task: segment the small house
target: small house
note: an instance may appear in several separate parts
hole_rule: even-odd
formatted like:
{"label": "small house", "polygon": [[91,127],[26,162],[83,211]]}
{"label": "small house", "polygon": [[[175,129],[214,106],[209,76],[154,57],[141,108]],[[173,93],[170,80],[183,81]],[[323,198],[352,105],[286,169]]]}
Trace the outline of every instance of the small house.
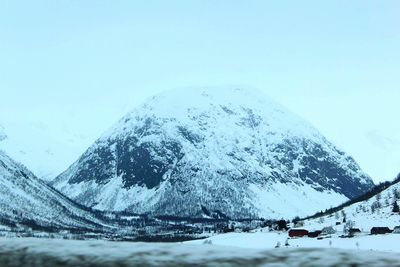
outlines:
{"label": "small house", "polygon": [[324,227],[321,231],[323,232],[320,234],[328,235],[337,233],[336,232],[336,230],[331,226],[326,226],[328,227]]}
{"label": "small house", "polygon": [[395,226],[397,227],[394,227],[393,233],[400,234],[400,226]]}
{"label": "small house", "polygon": [[288,231],[290,232],[288,233],[289,237],[301,237],[308,236],[309,233],[310,232],[304,229],[292,229]]}
{"label": "small house", "polygon": [[371,235],[379,235],[391,233],[393,232],[387,227],[375,227],[371,228]]}
{"label": "small house", "polygon": [[312,238],[316,238],[323,232],[321,231],[312,231],[314,232],[309,232],[308,235],[308,237]]}
{"label": "small house", "polygon": [[361,230],[358,228],[350,228],[349,231],[349,235],[353,236],[356,235],[361,234]]}

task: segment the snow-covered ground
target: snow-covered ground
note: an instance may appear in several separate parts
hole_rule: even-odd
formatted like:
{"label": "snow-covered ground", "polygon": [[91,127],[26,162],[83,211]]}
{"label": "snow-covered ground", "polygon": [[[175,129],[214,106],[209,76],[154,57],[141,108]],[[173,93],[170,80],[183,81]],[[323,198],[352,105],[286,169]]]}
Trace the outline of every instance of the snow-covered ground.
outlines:
{"label": "snow-covered ground", "polygon": [[[210,240],[213,245],[224,246],[228,246],[247,249],[273,249],[279,242],[281,247],[284,247],[287,240],[289,244],[289,248],[324,248],[347,249],[389,252],[395,252],[400,253],[400,234],[396,234],[378,235],[374,236],[365,234],[351,238],[341,238],[334,234],[331,238],[327,238],[320,240],[313,238],[304,238],[288,239],[288,234],[285,232],[280,233],[276,232],[257,232],[255,233],[232,233],[219,235],[206,239]],[[205,240],[188,241],[187,244],[202,244]]]}
{"label": "snow-covered ground", "polygon": [[[4,267],[19,266],[41,267],[74,266],[192,266],[319,266],[399,266],[400,260],[400,254],[393,253],[336,249],[292,248],[266,249],[258,248],[248,249],[229,246],[207,245],[200,243],[183,244],[171,243],[167,244],[145,243],[112,242],[100,241],[77,241],[42,239],[0,239],[0,266]],[[248,236],[242,234],[238,235],[231,234],[224,237],[242,236],[246,241]]]}

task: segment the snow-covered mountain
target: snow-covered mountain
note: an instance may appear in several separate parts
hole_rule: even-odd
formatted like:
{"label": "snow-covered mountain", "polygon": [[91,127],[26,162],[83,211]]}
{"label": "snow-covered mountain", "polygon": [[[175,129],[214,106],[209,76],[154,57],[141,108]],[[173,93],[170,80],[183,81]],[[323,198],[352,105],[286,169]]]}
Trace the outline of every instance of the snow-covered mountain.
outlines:
{"label": "snow-covered mountain", "polygon": [[169,91],[154,97],[124,117],[100,138],[69,168],[54,181],[53,185],[69,197],[85,205],[104,210],[127,210],[139,213],[164,214],[182,216],[208,216],[214,214],[224,214],[234,218],[260,216],[273,218],[312,214],[316,211],[334,206],[363,193],[373,186],[372,180],[363,172],[352,158],[338,149],[309,124],[256,90],[231,87],[219,88],[191,88]]}
{"label": "snow-covered mountain", "polygon": [[[400,174],[397,179],[390,183],[385,183],[378,186],[374,189],[374,191],[360,197],[361,198],[354,203],[349,205],[344,205],[344,207],[339,207],[325,215],[306,220],[304,225],[307,227],[323,229],[321,227],[329,226],[336,227],[339,232],[343,229],[343,221],[349,222],[350,221],[354,223],[354,227],[359,228],[365,232],[369,232],[372,227],[388,227],[392,229],[396,226],[400,226],[400,212],[396,211],[394,213],[393,209],[396,204],[400,206]],[[341,223],[340,225],[336,225],[337,222]]]}
{"label": "snow-covered mountain", "polygon": [[36,226],[58,228],[95,229],[102,229],[102,222],[91,212],[83,209],[78,205],[47,185],[37,178],[26,168],[13,160],[2,151],[0,149],[0,225],[15,225],[15,223],[30,226]]}

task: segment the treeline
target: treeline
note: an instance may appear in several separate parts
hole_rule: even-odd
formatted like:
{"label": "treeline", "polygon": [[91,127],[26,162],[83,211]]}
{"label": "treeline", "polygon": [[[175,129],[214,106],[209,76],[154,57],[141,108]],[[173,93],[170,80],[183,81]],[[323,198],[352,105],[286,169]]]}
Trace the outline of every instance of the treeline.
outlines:
{"label": "treeline", "polygon": [[47,233],[60,238],[73,239],[97,239],[101,238],[118,241],[138,241],[179,242],[183,240],[190,240],[208,236],[215,234],[237,231],[246,232],[267,225],[271,225],[276,221],[272,221],[261,219],[242,219],[236,220],[217,218],[203,218],[168,216],[154,216],[143,214],[135,214],[127,212],[110,212],[92,211],[100,215],[106,224],[102,226],[83,218],[74,215],[72,220],[62,225],[58,222],[44,222],[40,220],[28,219],[22,214],[15,213],[13,218],[8,218],[0,216],[0,224],[10,226],[9,232],[19,235],[23,235],[27,237],[41,235],[40,233]]}

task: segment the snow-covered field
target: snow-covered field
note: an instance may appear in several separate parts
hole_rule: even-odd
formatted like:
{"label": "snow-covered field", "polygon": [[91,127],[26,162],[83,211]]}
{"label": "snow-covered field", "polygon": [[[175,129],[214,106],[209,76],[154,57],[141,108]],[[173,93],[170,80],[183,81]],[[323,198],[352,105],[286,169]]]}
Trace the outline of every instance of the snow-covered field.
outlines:
{"label": "snow-covered field", "polygon": [[[325,238],[321,240],[314,238],[304,238],[288,239],[287,233],[267,232],[257,232],[255,233],[232,233],[214,236],[206,240],[210,240],[213,245],[234,247],[248,249],[273,249],[279,242],[281,247],[284,247],[287,240],[289,244],[289,248],[327,248],[359,250],[360,251],[365,250],[370,251],[393,252],[400,253],[400,234],[374,235],[369,235],[365,234],[351,238],[341,238],[335,235],[330,238]],[[202,244],[205,240],[188,241],[189,244]]]}
{"label": "snow-covered field", "polygon": [[[0,239],[0,266],[5,267],[25,266],[34,267],[39,266],[43,267],[72,266],[208,266],[334,266],[400,266],[400,254],[370,251],[318,248],[283,248],[266,250],[262,248],[242,248],[231,246],[206,245],[201,242],[165,244],[94,241],[77,241],[42,239],[21,239]],[[262,242],[262,239],[248,239],[251,235],[231,234],[212,239],[216,243],[221,242],[227,245],[229,239],[236,242],[242,237],[241,242]],[[254,233],[254,237],[262,238]]]}

